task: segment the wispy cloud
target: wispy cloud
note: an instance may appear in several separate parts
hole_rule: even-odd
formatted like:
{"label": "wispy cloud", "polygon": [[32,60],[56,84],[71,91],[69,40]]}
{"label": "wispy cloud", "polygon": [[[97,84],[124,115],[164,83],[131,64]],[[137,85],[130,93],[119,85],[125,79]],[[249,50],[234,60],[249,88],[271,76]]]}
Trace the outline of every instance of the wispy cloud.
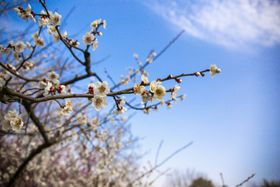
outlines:
{"label": "wispy cloud", "polygon": [[230,48],[236,48],[254,45],[267,46],[271,46],[280,43],[280,2],[277,0],[195,0],[150,0],[148,4],[151,9],[174,25],[180,28],[185,29],[188,34],[194,37],[204,40]]}

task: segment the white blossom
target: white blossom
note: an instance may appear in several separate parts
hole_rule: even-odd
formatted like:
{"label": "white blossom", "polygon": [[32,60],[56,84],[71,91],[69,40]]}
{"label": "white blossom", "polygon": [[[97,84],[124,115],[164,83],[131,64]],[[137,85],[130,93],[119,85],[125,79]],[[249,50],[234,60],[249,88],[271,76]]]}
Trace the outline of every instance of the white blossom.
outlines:
{"label": "white blossom", "polygon": [[18,53],[22,53],[24,50],[26,46],[22,41],[18,41],[15,45],[15,51]]}
{"label": "white blossom", "polygon": [[54,93],[55,89],[55,88],[51,82],[47,82],[46,86],[45,86],[43,95],[46,96],[50,94],[50,93]]}
{"label": "white blossom", "polygon": [[148,84],[149,82],[149,81],[148,77],[144,74],[142,74],[141,77],[141,79],[144,84]]}
{"label": "white blossom", "polygon": [[34,65],[32,65],[34,64],[28,61],[26,61],[23,66],[23,69],[27,71],[33,68]]}
{"label": "white blossom", "polygon": [[161,85],[158,85],[154,88],[153,93],[153,98],[154,98],[160,101],[162,100],[166,93],[166,91],[165,87]]}
{"label": "white blossom", "polygon": [[149,102],[147,101],[151,100],[151,98],[149,92],[146,90],[144,90],[141,95],[142,101],[144,103]]}
{"label": "white blossom", "polygon": [[57,34],[58,35],[57,31],[55,27],[56,26],[49,25],[48,28],[48,33],[52,35]]}
{"label": "white blossom", "polygon": [[50,21],[49,21],[52,26],[56,26],[60,25],[61,19],[61,15],[56,12],[54,13],[50,12]]}
{"label": "white blossom", "polygon": [[117,109],[113,112],[116,114],[122,114],[126,112],[127,110],[128,109],[123,106],[127,103],[126,102],[124,97],[121,97],[121,98],[117,100]]}
{"label": "white blossom", "polygon": [[150,90],[153,94],[157,86],[161,85],[161,82],[159,81],[152,81],[150,84]]}
{"label": "white blossom", "polygon": [[177,85],[173,88],[173,89],[171,93],[171,97],[174,101],[175,100],[177,99],[178,91],[179,91],[181,87]]}
{"label": "white blossom", "polygon": [[83,113],[80,113],[77,115],[77,119],[78,123],[83,124],[87,124],[88,123],[88,119],[87,115]]}
{"label": "white blossom", "polygon": [[26,16],[27,14],[28,18],[30,18],[35,22],[37,21],[35,19],[32,12],[32,8],[30,4],[28,4],[28,6],[25,11],[26,11]]}
{"label": "white blossom", "polygon": [[141,95],[145,90],[145,87],[143,85],[135,84],[133,89],[135,94],[137,95]]}
{"label": "white blossom", "polygon": [[37,32],[32,35],[35,45],[40,46],[44,46],[44,40],[43,39],[39,37],[39,33]]}
{"label": "white blossom", "polygon": [[87,32],[83,37],[83,41],[85,45],[91,45],[93,42],[94,38],[95,38],[93,34],[89,32]]}
{"label": "white blossom", "polygon": [[11,120],[10,121],[11,129],[14,131],[18,132],[22,128],[24,123],[23,122],[22,118],[18,116],[16,117]]}
{"label": "white blossom", "polygon": [[107,100],[106,96],[103,96],[97,95],[90,101],[92,101],[92,105],[93,105],[96,111],[100,111],[101,109],[106,107],[107,105]]}
{"label": "white blossom", "polygon": [[67,101],[65,105],[66,106],[64,106],[60,108],[60,112],[59,112],[61,116],[66,116],[72,112],[73,110],[73,103],[71,101]]}
{"label": "white blossom", "polygon": [[104,81],[102,82],[96,82],[94,87],[95,89],[95,95],[104,96],[105,96],[109,93],[110,89],[109,90],[108,82]]}
{"label": "white blossom", "polygon": [[96,38],[93,42],[92,47],[94,52],[98,47],[98,42]]}
{"label": "white blossom", "polygon": [[39,26],[45,26],[49,24],[50,20],[48,16],[46,15],[45,11],[42,10],[40,13],[42,16],[40,16],[40,19],[39,17],[38,22]]}
{"label": "white blossom", "polygon": [[4,119],[8,121],[12,120],[12,119],[17,117],[18,116],[16,111],[15,110],[12,110],[8,111],[8,112],[4,117]]}
{"label": "white blossom", "polygon": [[22,128],[24,123],[23,122],[22,118],[18,115],[16,111],[12,110],[14,111],[8,111],[8,112],[4,117],[4,119],[2,123],[2,129],[5,130],[10,130],[10,129],[17,132]]}
{"label": "white blossom", "polygon": [[[98,20],[94,20],[91,24],[92,29],[96,29],[97,28],[100,23],[101,25],[102,20],[100,19],[96,19]],[[105,26],[106,28],[106,24],[105,22]]]}
{"label": "white blossom", "polygon": [[45,44],[43,39],[39,37],[34,40],[35,45],[43,47],[41,46],[45,46],[43,45]]}
{"label": "white blossom", "polygon": [[216,66],[217,65],[212,64],[210,67],[210,73],[212,77],[221,72],[221,69]]}
{"label": "white blossom", "polygon": [[31,49],[32,47],[30,43],[31,42],[26,42],[26,48]]}
{"label": "white blossom", "polygon": [[13,9],[17,12],[18,16],[25,20],[32,19],[35,23],[36,21],[33,14],[31,5],[29,3],[28,6],[25,11],[22,7],[17,7]]}
{"label": "white blossom", "polygon": [[42,79],[39,83],[39,87],[42,89],[46,89],[45,88],[47,85],[47,81],[43,80]]}
{"label": "white blossom", "polygon": [[161,101],[165,95],[166,94],[166,90],[164,86],[162,86],[160,81],[152,81],[150,84],[150,90],[153,94],[153,98]]}
{"label": "white blossom", "polygon": [[53,71],[52,71],[48,73],[48,77],[51,82],[55,84],[59,84],[59,78],[58,74],[57,74]]}
{"label": "white blossom", "polygon": [[98,118],[96,117],[95,117],[91,120],[90,124],[93,128],[94,129],[96,130],[99,124],[100,123]]}
{"label": "white blossom", "polygon": [[11,129],[10,122],[11,121],[4,120],[0,123],[2,123],[2,129],[5,131],[7,131]]}

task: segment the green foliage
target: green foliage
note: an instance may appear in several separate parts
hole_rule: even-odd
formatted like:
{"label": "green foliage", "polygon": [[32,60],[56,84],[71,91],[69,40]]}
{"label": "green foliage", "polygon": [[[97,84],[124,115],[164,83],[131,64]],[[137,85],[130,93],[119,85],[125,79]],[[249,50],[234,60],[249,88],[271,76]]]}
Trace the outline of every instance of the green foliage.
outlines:
{"label": "green foliage", "polygon": [[191,185],[189,186],[192,187],[214,187],[214,186],[211,180],[208,180],[201,177],[198,178],[193,180]]}

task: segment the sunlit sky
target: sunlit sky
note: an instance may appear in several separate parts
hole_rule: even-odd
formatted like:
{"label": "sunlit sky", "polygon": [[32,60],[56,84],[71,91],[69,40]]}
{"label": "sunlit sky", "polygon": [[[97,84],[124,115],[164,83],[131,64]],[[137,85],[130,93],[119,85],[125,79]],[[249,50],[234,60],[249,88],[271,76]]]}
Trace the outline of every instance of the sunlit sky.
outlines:
{"label": "sunlit sky", "polygon": [[[226,183],[231,186],[235,185],[253,173],[256,173],[255,182],[264,179],[280,179],[280,163],[278,158],[280,154],[279,138],[280,134],[280,121],[279,112],[280,106],[279,93],[280,87],[279,82],[280,60],[280,4],[270,1],[255,0],[253,6],[246,1],[207,1],[212,3],[207,4],[202,0],[197,2],[188,0],[163,1],[111,0],[85,0],[53,1],[47,0],[47,4],[50,9],[59,11],[62,15],[66,15],[73,6],[75,8],[65,27],[69,35],[81,32],[77,37],[81,40],[83,34],[88,31],[90,22],[100,17],[107,20],[107,27],[99,41],[99,48],[92,56],[93,60],[98,60],[108,55],[111,57],[94,69],[105,78],[104,71],[105,67],[117,81],[121,74],[127,73],[127,68],[136,66],[132,56],[136,51],[143,60],[152,48],[159,52],[175,35],[185,28],[186,33],[163,55],[146,70],[151,74],[150,80],[171,74],[188,73],[208,68],[212,64],[216,64],[222,68],[222,73],[212,79],[209,75],[203,78],[190,77],[184,79],[181,92],[187,94],[187,99],[174,105],[172,109],[162,108],[158,111],[147,115],[139,113],[131,120],[133,134],[142,138],[140,153],[149,152],[143,159],[143,164],[149,160],[153,161],[160,141],[165,140],[158,159],[163,159],[178,148],[193,140],[193,145],[179,154],[163,166],[162,170],[167,168],[184,170],[189,168],[205,174],[219,184],[220,180],[219,173],[223,172]],[[20,23],[16,15],[8,18],[5,24]],[[154,185],[163,187],[164,177]]]}

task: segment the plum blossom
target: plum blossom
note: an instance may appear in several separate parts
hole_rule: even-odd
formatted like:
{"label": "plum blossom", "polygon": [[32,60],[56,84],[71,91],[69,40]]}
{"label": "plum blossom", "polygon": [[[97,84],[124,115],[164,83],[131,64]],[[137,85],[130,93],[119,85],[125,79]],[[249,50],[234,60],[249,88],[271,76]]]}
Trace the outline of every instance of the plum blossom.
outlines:
{"label": "plum blossom", "polygon": [[22,41],[18,41],[15,45],[15,52],[20,53],[22,53],[24,50],[26,46]]}
{"label": "plum blossom", "polygon": [[150,86],[150,90],[153,94],[153,98],[158,100],[161,101],[165,95],[166,94],[166,90],[164,86],[162,86],[160,81],[155,81],[151,82]]}
{"label": "plum blossom", "polygon": [[113,112],[116,114],[122,114],[126,112],[127,110],[128,109],[123,106],[127,103],[126,102],[124,97],[119,98],[116,102],[117,102],[117,109]]}
{"label": "plum blossom", "polygon": [[58,42],[60,39],[60,37],[57,31],[55,26],[49,25],[48,28],[48,33],[53,36],[54,42]]}
{"label": "plum blossom", "polygon": [[210,73],[212,77],[221,72],[221,69],[216,66],[217,65],[212,64],[210,67]]}
{"label": "plum blossom", "polygon": [[59,84],[59,78],[58,74],[57,74],[53,71],[49,72],[48,75],[49,81],[50,81],[55,84]]}
{"label": "plum blossom", "polygon": [[95,38],[93,34],[89,32],[87,32],[83,37],[83,41],[85,45],[91,45],[93,42]]}
{"label": "plum blossom", "polygon": [[153,94],[155,90],[158,85],[161,85],[161,82],[159,81],[152,81],[150,84],[150,90]]}
{"label": "plum blossom", "polygon": [[100,23],[101,25],[102,19],[96,19],[98,20],[94,20],[91,24],[91,26],[94,30],[95,29],[97,28]]}
{"label": "plum blossom", "polygon": [[142,101],[144,103],[145,103],[151,100],[151,97],[148,91],[146,90],[144,90],[141,95]]}
{"label": "plum blossom", "polygon": [[77,116],[77,122],[83,125],[88,123],[88,119],[87,115],[83,113],[79,113]]}
{"label": "plum blossom", "polygon": [[43,39],[39,37],[39,33],[37,32],[33,34],[32,37],[34,41],[35,45],[43,47],[41,46],[44,46],[44,40]]}
{"label": "plum blossom", "polygon": [[141,79],[144,84],[148,84],[149,82],[149,81],[148,77],[144,74],[142,74],[141,77]]}
{"label": "plum blossom", "polygon": [[171,97],[174,101],[175,100],[177,99],[178,91],[179,91],[181,87],[177,85],[172,89],[171,93]]}
{"label": "plum blossom", "polygon": [[59,114],[62,116],[66,116],[70,114],[73,110],[73,105],[72,101],[67,101],[65,105],[66,106],[61,107],[60,110]]}
{"label": "plum blossom", "polygon": [[107,101],[106,96],[97,95],[91,100],[92,102],[92,104],[96,111],[100,111],[101,109],[106,107],[107,105]]}
{"label": "plum blossom", "polygon": [[34,64],[29,61],[26,61],[23,66],[23,69],[27,71],[33,68]]}
{"label": "plum blossom", "polygon": [[98,42],[96,38],[93,42],[92,47],[94,52],[98,47]]}
{"label": "plum blossom", "polygon": [[56,12],[55,13],[49,12],[50,16],[50,22],[49,20],[50,24],[50,25],[55,26],[56,26],[60,25],[61,21],[61,15]]}
{"label": "plum blossom", "polygon": [[2,126],[3,130],[10,130],[10,129],[17,132],[20,131],[23,126],[24,123],[23,122],[22,118],[18,115],[16,111],[12,110],[14,111],[8,111],[8,113],[4,116],[4,120]]}
{"label": "plum blossom", "polygon": [[153,98],[157,99],[158,100],[162,100],[166,93],[166,90],[164,86],[160,85],[158,85],[155,89],[153,94]]}
{"label": "plum blossom", "polygon": [[25,20],[32,19],[35,23],[36,21],[34,17],[34,14],[32,10],[32,8],[30,4],[28,4],[28,6],[25,10],[21,7],[18,7],[14,8],[14,9],[18,15],[20,17]]}
{"label": "plum blossom", "polygon": [[96,82],[94,87],[95,89],[95,94],[101,96],[105,96],[109,93],[110,89],[109,90],[108,82],[106,81],[102,81],[104,82]]}
{"label": "plum blossom", "polygon": [[47,82],[45,88],[44,87],[44,91],[43,95],[46,96],[50,94],[54,94],[55,93],[55,89],[54,85],[50,82]]}
{"label": "plum blossom", "polygon": [[145,87],[143,85],[135,84],[133,89],[135,94],[137,95],[141,95],[145,90]]}
{"label": "plum blossom", "polygon": [[91,120],[90,124],[93,128],[95,131],[100,123],[99,120],[99,118],[95,117]]}
{"label": "plum blossom", "polygon": [[50,20],[48,16],[47,15],[43,9],[40,13],[41,15],[39,19],[38,18],[38,22],[39,26],[47,26],[49,24]]}

